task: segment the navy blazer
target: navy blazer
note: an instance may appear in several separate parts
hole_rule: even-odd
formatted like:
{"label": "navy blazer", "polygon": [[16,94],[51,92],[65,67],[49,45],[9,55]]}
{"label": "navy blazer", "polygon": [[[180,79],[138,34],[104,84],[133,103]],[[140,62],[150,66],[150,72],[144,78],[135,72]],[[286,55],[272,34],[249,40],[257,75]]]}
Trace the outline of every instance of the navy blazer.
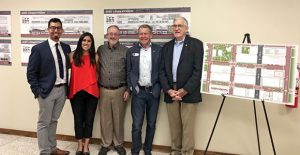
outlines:
{"label": "navy blazer", "polygon": [[[27,68],[27,80],[30,85],[31,90],[34,95],[35,99],[39,96],[43,97],[41,98],[46,98],[54,87],[56,79],[56,69],[54,60],[48,40],[45,41],[32,47]],[[68,54],[72,51],[69,45],[62,42],[60,42],[60,44],[63,50],[65,57],[66,61],[66,70],[71,67],[70,66],[70,62]],[[66,79],[68,83],[68,70],[66,74]],[[67,89],[67,84],[66,87]]]}
{"label": "navy blazer", "polygon": [[[203,44],[200,40],[191,37],[187,35],[185,38],[184,43],[180,57],[177,69],[177,78],[176,85],[177,89],[183,88],[189,93],[182,98],[182,102],[191,103],[197,103],[202,101],[200,90],[203,56],[204,51],[203,48]],[[173,76],[172,71],[173,53],[174,49],[175,39],[173,39],[165,44],[162,50],[162,60],[160,74],[160,82],[165,93],[164,101],[167,103],[173,103],[172,99],[167,92],[169,89],[173,89]]]}
{"label": "navy blazer", "polygon": [[[128,86],[133,93],[134,95],[138,94],[139,90],[138,84],[139,76],[140,53],[140,51],[141,47],[137,44],[132,47],[128,49],[126,59],[127,57],[127,80]],[[152,89],[152,93],[154,97],[158,98],[160,95],[161,91],[161,87],[159,81],[159,73],[161,58],[161,46],[160,46],[156,44],[152,43],[151,48],[151,53],[152,59],[151,57],[152,65],[151,79]]]}

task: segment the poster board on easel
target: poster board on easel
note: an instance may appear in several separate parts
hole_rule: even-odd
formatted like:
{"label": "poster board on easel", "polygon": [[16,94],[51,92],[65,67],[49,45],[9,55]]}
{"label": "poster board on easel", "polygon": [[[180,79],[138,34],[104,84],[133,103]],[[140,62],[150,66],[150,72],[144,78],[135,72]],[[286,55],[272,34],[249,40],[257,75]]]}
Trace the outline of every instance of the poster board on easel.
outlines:
{"label": "poster board on easel", "polygon": [[298,45],[285,45],[251,44],[214,43],[205,43],[203,66],[201,85],[201,92],[204,93],[219,95],[225,94],[228,96],[253,100],[262,100],[273,103],[292,105],[294,104],[297,69]]}

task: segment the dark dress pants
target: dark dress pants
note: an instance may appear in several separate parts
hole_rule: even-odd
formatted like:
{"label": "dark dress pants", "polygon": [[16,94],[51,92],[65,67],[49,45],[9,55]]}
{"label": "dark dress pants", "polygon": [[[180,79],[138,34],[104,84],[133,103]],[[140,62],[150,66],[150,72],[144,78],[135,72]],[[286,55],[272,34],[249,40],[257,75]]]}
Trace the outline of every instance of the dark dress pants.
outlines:
{"label": "dark dress pants", "polygon": [[98,100],[97,98],[90,94],[85,91],[81,90],[82,91],[77,92],[74,97],[70,100],[74,117],[75,135],[76,139],[91,138],[93,129],[94,118],[97,106]]}

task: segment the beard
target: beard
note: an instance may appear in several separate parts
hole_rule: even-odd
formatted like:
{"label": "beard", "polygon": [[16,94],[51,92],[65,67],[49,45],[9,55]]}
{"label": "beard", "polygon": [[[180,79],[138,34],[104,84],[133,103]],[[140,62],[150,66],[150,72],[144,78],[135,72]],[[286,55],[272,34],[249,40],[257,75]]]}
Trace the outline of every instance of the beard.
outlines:
{"label": "beard", "polygon": [[56,39],[59,39],[59,36],[55,36],[52,38]]}
{"label": "beard", "polygon": [[114,41],[110,40],[109,42],[109,46],[112,47],[118,43],[118,41]]}

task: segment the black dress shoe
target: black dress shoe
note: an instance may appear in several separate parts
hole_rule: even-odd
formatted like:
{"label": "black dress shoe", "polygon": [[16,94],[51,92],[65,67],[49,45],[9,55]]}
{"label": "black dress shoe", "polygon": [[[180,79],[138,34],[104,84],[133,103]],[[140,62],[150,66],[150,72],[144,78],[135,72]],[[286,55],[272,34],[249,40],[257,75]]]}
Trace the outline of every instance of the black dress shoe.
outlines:
{"label": "black dress shoe", "polygon": [[150,152],[144,152],[144,155],[152,155],[152,153]]}
{"label": "black dress shoe", "polygon": [[74,155],[83,155],[83,152],[81,151],[76,151],[76,154]]}
{"label": "black dress shoe", "polygon": [[90,155],[90,152],[83,152],[83,154],[81,155]]}
{"label": "black dress shoe", "polygon": [[117,151],[119,155],[126,155],[126,151],[124,147],[121,145],[117,145],[119,146],[115,146],[115,150]]}
{"label": "black dress shoe", "polygon": [[102,146],[98,154],[99,155],[107,155],[107,152],[111,150],[107,147]]}

